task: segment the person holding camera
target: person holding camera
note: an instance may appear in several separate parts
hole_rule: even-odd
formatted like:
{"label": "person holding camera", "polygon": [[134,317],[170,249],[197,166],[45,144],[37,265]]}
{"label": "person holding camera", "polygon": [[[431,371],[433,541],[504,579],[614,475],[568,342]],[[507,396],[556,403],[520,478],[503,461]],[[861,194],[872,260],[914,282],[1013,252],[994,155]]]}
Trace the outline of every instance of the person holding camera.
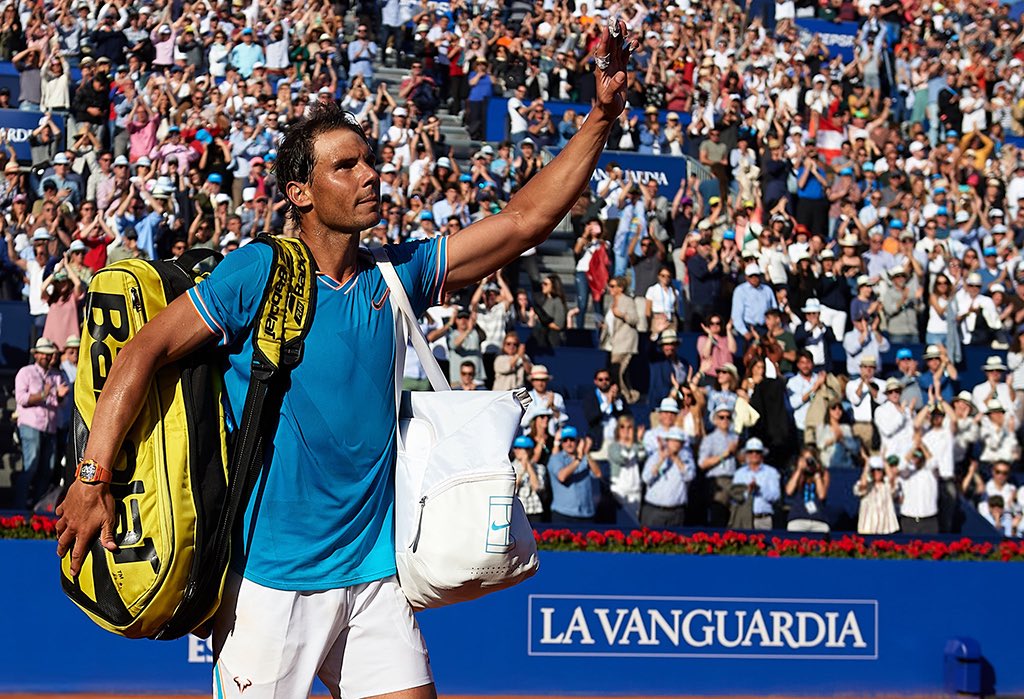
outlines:
{"label": "person holding camera", "polygon": [[815,447],[807,447],[800,453],[793,471],[785,487],[785,493],[790,505],[786,531],[826,533],[830,531],[830,526],[826,516],[826,501],[830,484],[830,473],[820,464]]}

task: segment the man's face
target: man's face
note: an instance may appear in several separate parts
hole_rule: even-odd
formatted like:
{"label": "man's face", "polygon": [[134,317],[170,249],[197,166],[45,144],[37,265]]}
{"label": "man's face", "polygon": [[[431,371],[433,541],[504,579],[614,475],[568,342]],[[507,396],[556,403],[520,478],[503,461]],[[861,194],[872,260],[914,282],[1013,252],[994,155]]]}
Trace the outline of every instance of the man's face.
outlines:
{"label": "man's face", "polygon": [[476,374],[474,366],[464,366],[460,368],[460,377],[463,383],[467,385],[472,384],[475,380]]}
{"label": "man's face", "polygon": [[866,381],[873,379],[876,372],[876,367],[873,365],[862,365],[860,368],[860,373],[862,378]]}
{"label": "man's face", "polygon": [[902,373],[907,376],[912,376],[917,370],[917,360],[913,358],[905,358],[899,360],[898,363],[899,368]]}
{"label": "man's face", "polygon": [[606,372],[602,372],[595,377],[594,382],[595,386],[602,391],[607,391],[610,387],[611,382],[610,378],[610,374]]}
{"label": "man's face", "polygon": [[374,166],[374,157],[364,140],[348,129],[337,129],[320,135],[314,144],[315,162],[310,184],[287,182],[288,196],[303,209],[313,208],[320,222],[333,231],[356,233],[373,227],[379,220],[379,178]]}
{"label": "man's face", "polygon": [[661,350],[664,357],[669,358],[675,358],[679,347],[678,343],[674,342],[667,343],[663,343],[661,346]]}
{"label": "man's face", "polygon": [[804,356],[800,356],[797,361],[797,368],[801,375],[806,377],[809,376],[813,368],[813,363],[810,358]]}
{"label": "man's face", "polygon": [[894,388],[886,391],[886,396],[889,401],[893,403],[899,403],[902,394],[902,390],[898,388]]}
{"label": "man's face", "polygon": [[747,277],[747,280],[750,285],[755,288],[759,287],[761,280],[761,275],[756,274]]}
{"label": "man's face", "polygon": [[668,411],[659,411],[658,415],[659,419],[659,423],[662,427],[667,428],[671,427],[674,423],[678,414],[676,413]]}
{"label": "man's face", "polygon": [[749,450],[745,452],[745,461],[748,466],[756,468],[760,466],[763,462],[763,452]]}
{"label": "man's face", "polygon": [[35,352],[33,356],[36,363],[41,367],[45,369],[49,367],[52,358],[52,354],[40,352]]}

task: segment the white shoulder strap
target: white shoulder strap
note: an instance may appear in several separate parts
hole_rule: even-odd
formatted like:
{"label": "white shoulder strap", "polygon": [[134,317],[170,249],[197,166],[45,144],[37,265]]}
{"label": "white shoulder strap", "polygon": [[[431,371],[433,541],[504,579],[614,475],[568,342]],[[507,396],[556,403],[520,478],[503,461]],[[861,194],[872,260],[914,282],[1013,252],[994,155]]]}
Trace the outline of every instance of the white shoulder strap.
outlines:
{"label": "white shoulder strap", "polygon": [[412,308],[402,283],[384,247],[379,247],[371,250],[374,259],[390,292],[390,298],[396,321],[396,381],[397,391],[401,390],[402,379],[404,375],[404,362],[407,336],[411,342],[419,360],[425,371],[434,391],[442,391],[451,390],[448,380],[441,369],[420,329],[418,319]]}

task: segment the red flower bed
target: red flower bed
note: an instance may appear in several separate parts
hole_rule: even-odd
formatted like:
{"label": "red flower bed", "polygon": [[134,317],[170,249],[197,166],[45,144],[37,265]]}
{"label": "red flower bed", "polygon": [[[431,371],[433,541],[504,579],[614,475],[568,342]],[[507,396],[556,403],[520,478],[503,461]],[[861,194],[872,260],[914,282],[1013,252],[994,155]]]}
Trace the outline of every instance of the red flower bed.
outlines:
{"label": "red flower bed", "polygon": [[[686,554],[697,555],[737,555],[779,557],[812,557],[872,559],[1003,561],[1024,562],[1024,540],[1005,540],[996,545],[988,542],[975,542],[967,538],[951,541],[926,541],[914,540],[903,542],[881,539],[867,540],[860,536],[849,534],[827,540],[774,534],[751,534],[730,531],[700,532],[689,534],[644,529],[625,532],[617,530],[590,531],[585,534],[568,530],[547,529],[533,532],[540,550]],[[39,516],[18,516],[0,517],[0,538],[37,539],[53,539],[56,535],[54,518]]]}
{"label": "red flower bed", "polygon": [[906,542],[878,539],[869,541],[862,537],[850,534],[828,540],[772,534],[749,534],[731,531],[684,534],[646,529],[627,532],[616,530],[590,531],[585,534],[568,530],[550,529],[533,533],[541,550],[655,553],[673,553],[697,555],[740,555],[776,557],[813,557],[871,559],[1004,561],[1024,562],[1024,542],[1008,540],[995,545],[988,542],[975,542],[967,538],[951,541],[927,541],[913,540]]}
{"label": "red flower bed", "polygon": [[51,539],[56,538],[55,519],[47,517],[33,515],[29,518],[19,515],[8,517],[0,517],[0,538],[37,539]]}

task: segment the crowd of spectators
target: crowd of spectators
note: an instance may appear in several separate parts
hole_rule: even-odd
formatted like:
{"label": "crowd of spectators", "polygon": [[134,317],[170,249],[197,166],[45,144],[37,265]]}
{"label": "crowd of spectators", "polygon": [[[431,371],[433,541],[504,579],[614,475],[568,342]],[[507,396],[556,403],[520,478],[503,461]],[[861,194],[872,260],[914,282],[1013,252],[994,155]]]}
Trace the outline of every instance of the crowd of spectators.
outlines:
{"label": "crowd of spectators", "polygon": [[[495,212],[544,165],[543,148],[563,146],[579,128],[594,92],[593,53],[604,19],[619,15],[642,42],[627,71],[628,107],[612,130],[607,149],[661,157],[688,155],[703,167],[667,188],[613,163],[572,210],[574,279],[543,273],[536,250],[428,312],[422,325],[455,387],[531,388],[535,400],[513,452],[523,500],[534,518],[591,521],[612,499],[651,526],[694,524],[766,528],[783,516],[790,529],[828,530],[831,471],[858,468],[862,532],[952,531],[961,494],[1006,535],[1018,534],[1024,500],[1014,489],[1024,391],[1024,206],[1024,154],[1017,153],[1024,115],[1022,26],[1003,5],[973,0],[931,4],[914,0],[754,1],[745,9],[731,2],[389,1],[377,3],[155,2],[9,1],[0,12],[0,56],[19,72],[18,100],[0,90],[0,105],[38,113],[27,161],[4,142],[0,188],[0,298],[27,300],[36,359],[18,382],[19,430],[27,462],[20,505],[37,499],[51,469],[71,376],[60,369],[77,343],[78,314],[92,275],[117,259],[175,257],[195,246],[229,252],[263,231],[290,232],[273,167],[279,136],[319,100],[340,100],[377,146],[382,198],[381,222],[363,236],[367,246],[454,233]],[[586,424],[569,424],[564,397],[549,390],[543,356],[560,350],[570,328],[596,328],[608,361],[582,399]],[[850,61],[798,28],[803,17],[857,24]],[[966,345],[992,349],[979,387],[958,384]],[[466,159],[445,141],[442,116],[458,116],[476,143]],[[506,140],[484,143],[489,100],[507,97]],[[425,388],[423,371],[409,352],[406,385]],[[397,86],[377,77],[382,63],[406,70]],[[892,348],[899,366],[886,380],[882,358]],[[593,479],[607,482],[605,498],[589,497]],[[556,112],[553,101],[585,106]],[[654,410],[633,420],[640,404]]]}

